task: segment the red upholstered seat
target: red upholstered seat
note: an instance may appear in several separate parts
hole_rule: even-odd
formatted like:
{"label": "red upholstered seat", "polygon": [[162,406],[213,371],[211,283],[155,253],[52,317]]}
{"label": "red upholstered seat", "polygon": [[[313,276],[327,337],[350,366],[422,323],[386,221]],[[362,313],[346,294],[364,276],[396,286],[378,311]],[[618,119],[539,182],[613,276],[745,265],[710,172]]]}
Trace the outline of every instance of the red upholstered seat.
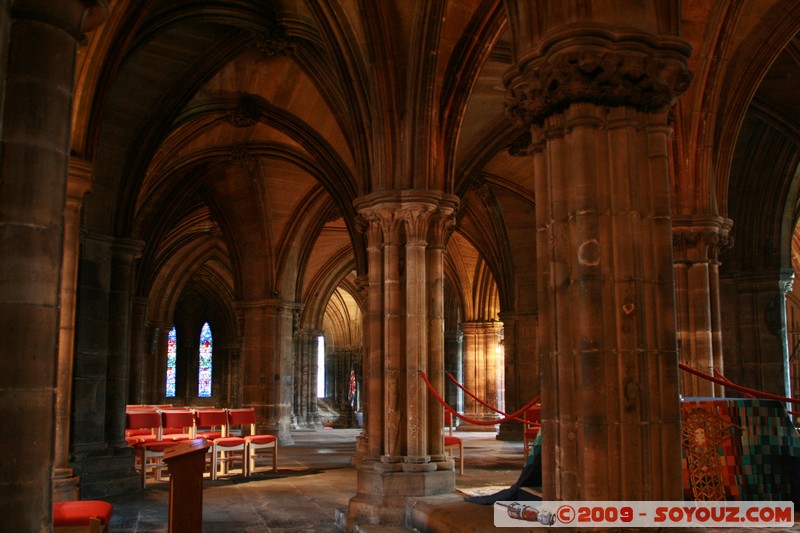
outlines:
{"label": "red upholstered seat", "polygon": [[81,501],[55,502],[53,509],[53,533],[107,533],[113,510],[112,504],[97,500],[84,500]]}
{"label": "red upholstered seat", "polygon": [[276,441],[278,439],[272,435],[251,435],[244,437],[246,441],[253,444],[268,444]]}
{"label": "red upholstered seat", "polygon": [[445,435],[444,439],[445,447],[453,446],[457,446],[458,444],[462,442],[461,438],[453,436]]}
{"label": "red upholstered seat", "polygon": [[241,445],[245,442],[244,438],[240,437],[222,437],[212,440],[217,446],[232,447]]}
{"label": "red upholstered seat", "polygon": [[54,504],[53,521],[54,527],[80,526],[89,526],[90,518],[94,517],[100,520],[101,524],[108,525],[112,517],[113,505],[105,501],[93,500],[78,501],[58,502]]}

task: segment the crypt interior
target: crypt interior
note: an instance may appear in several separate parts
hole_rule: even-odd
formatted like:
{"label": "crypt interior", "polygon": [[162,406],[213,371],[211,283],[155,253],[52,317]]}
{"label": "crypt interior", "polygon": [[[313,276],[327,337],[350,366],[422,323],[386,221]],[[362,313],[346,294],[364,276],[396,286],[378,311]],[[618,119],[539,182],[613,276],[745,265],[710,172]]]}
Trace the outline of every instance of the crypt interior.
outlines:
{"label": "crypt interior", "polygon": [[[0,331],[8,343],[0,362],[1,515],[13,531],[50,531],[53,502],[141,491],[125,435],[126,404],[158,404],[255,408],[259,429],[291,447],[293,432],[333,424],[361,428],[353,461],[359,481],[348,508],[348,524],[402,524],[405,498],[453,492],[456,472],[443,446],[442,406],[427,389],[423,376],[466,418],[485,421],[498,416],[453,387],[448,372],[486,402],[510,413],[541,394],[543,495],[546,500],[677,500],[682,498],[680,397],[736,397],[738,393],[680,370],[678,363],[752,389],[793,398],[800,392],[800,298],[791,285],[800,260],[800,3],[783,0],[109,0],[3,0],[0,4],[0,142]],[[499,424],[497,439],[521,440],[521,424]],[[201,334],[213,348],[201,358]]]}

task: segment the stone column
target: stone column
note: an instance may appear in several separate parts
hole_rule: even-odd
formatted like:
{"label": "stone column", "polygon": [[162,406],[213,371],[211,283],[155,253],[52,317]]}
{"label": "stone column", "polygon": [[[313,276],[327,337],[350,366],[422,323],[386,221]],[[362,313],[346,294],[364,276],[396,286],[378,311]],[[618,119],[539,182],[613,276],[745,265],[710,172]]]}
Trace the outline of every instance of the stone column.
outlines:
{"label": "stone column", "polygon": [[[244,407],[251,407],[256,410],[258,422],[257,431],[276,435],[282,444],[289,444],[293,442],[291,438],[291,393],[286,396],[283,359],[281,352],[285,342],[291,343],[291,313],[283,312],[280,299],[264,299],[263,300],[239,302],[238,306],[243,315],[243,358],[242,363],[246,369],[242,381],[242,402]],[[284,334],[289,340],[281,339]],[[289,386],[291,383],[291,375],[289,375]]]}
{"label": "stone column", "polygon": [[[56,429],[60,304],[67,182],[70,122],[76,48],[83,34],[85,17],[95,2],[72,0],[45,2],[29,0],[1,1],[0,6],[0,92],[2,96],[0,168],[0,331],[5,343],[0,365],[0,418],[2,422],[3,476],[0,482],[0,511],[4,528],[10,531],[50,531],[52,522],[52,491]],[[21,428],[15,422],[19,420],[35,422]]]}
{"label": "stone column", "polygon": [[[792,269],[774,269],[770,270],[737,274],[733,279],[736,290],[735,298],[727,300],[737,312],[731,318],[736,323],[738,342],[735,348],[726,351],[727,378],[740,385],[761,391],[788,397],[790,392],[788,364],[789,353],[786,335],[786,319],[785,300],[786,294],[791,288],[794,275]],[[728,396],[735,395],[729,391]]]}
{"label": "stone column", "polygon": [[[536,314],[531,313],[503,312],[499,314],[504,327],[505,403],[505,412],[513,413],[531,401],[534,397],[540,393],[540,389],[537,332],[538,323]],[[498,440],[522,440],[522,423],[512,421],[500,425],[498,436]]]}
{"label": "stone column", "polygon": [[[426,287],[428,306],[422,310],[427,311],[428,337],[428,369],[427,374],[431,382],[436,385],[443,396],[445,389],[445,327],[444,304],[444,255],[447,242],[453,231],[455,219],[453,207],[440,206],[432,218],[428,227],[426,257]],[[439,402],[428,400],[428,437],[427,448],[433,462],[445,462],[443,413],[444,409]]]}
{"label": "stone column", "polygon": [[[464,372],[464,388],[494,408],[499,408],[499,397],[497,385],[499,367],[503,364],[498,355],[499,331],[503,324],[495,321],[475,321],[460,323],[463,334]],[[488,421],[500,418],[499,414],[480,403],[470,396],[465,394],[464,401],[464,413],[467,417],[483,421]],[[497,426],[469,424],[462,422],[461,429],[477,431],[497,431]]]}
{"label": "stone column", "polygon": [[132,295],[134,276],[134,261],[140,256],[143,245],[142,241],[121,238],[115,240],[111,247],[112,255],[110,291],[109,296],[109,316],[108,359],[106,383],[106,440],[112,447],[127,448],[125,437],[125,406],[129,402],[130,352]]}
{"label": "stone column", "polygon": [[318,364],[317,352],[318,338],[324,332],[317,330],[302,329],[295,335],[295,344],[296,348],[295,357],[294,380],[295,384],[294,391],[293,421],[296,428],[312,428],[321,425],[317,406]]}
{"label": "stone column", "polygon": [[[719,253],[728,245],[731,220],[711,215],[706,217],[698,216],[673,216],[673,235],[676,305],[680,362],[695,369],[713,376],[715,370],[724,373],[722,364],[719,298]],[[681,393],[684,397],[701,396],[724,396],[724,389],[720,386],[689,373],[680,372]]]}
{"label": "stone column", "polygon": [[[459,330],[450,330],[445,333],[445,357],[446,369],[458,382],[463,384],[464,379],[463,364],[463,333]],[[445,390],[447,394],[445,398],[449,404],[459,412],[463,413],[464,407],[464,393],[457,385],[448,379],[445,379]]]}
{"label": "stone column", "polygon": [[[521,125],[531,127],[536,199],[539,335],[542,370],[543,495],[545,500],[677,500],[682,498],[680,425],[668,152],[668,109],[689,81],[686,65],[691,47],[668,33],[677,29],[675,4],[656,11],[625,2],[559,2],[560,9],[551,12],[554,2],[507,1],[516,62],[503,81],[509,89],[508,112]],[[590,19],[603,14],[602,23]],[[629,27],[632,20],[643,29]],[[615,23],[626,30],[617,33]]]}
{"label": "stone column", "polygon": [[132,302],[130,360],[130,391],[128,403],[137,404],[147,403],[149,396],[146,386],[147,369],[153,365],[153,357],[149,355],[150,343],[147,335],[148,331],[147,315],[149,304],[149,298],[135,297]]}
{"label": "stone column", "polygon": [[[357,200],[356,206],[365,223],[367,237],[368,279],[364,360],[368,373],[365,409],[370,457],[362,457],[358,470],[358,494],[350,501],[348,523],[404,524],[406,498],[452,492],[454,488],[453,460],[443,460],[441,443],[433,448],[429,434],[433,422],[428,420],[433,412],[443,425],[443,408],[429,405],[435,401],[419,373],[431,374],[440,395],[443,388],[444,355],[442,278],[440,258],[453,220],[456,198],[433,191],[401,191],[370,194]],[[431,341],[443,345],[432,350]]]}
{"label": "stone column", "polygon": [[152,331],[152,335],[151,342],[155,345],[151,347],[153,364],[149,369],[146,376],[148,393],[146,403],[166,403],[166,369],[168,350],[168,336],[171,328],[171,324],[160,322],[151,323]]}
{"label": "stone column", "polygon": [[61,277],[61,292],[57,379],[56,388],[56,427],[53,480],[53,501],[68,501],[78,499],[78,477],[73,475],[73,470],[69,466],[69,451],[71,416],[72,382],[74,353],[76,288],[77,284],[78,258],[80,246],[80,216],[85,195],[91,188],[93,166],[87,161],[73,157],[69,161],[66,208],[64,218],[64,242]]}

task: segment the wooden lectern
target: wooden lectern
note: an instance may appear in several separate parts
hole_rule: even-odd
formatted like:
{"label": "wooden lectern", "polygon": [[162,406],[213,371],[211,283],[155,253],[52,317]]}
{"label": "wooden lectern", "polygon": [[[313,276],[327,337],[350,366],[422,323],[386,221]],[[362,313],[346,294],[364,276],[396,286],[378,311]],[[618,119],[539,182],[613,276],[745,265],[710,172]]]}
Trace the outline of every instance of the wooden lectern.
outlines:
{"label": "wooden lectern", "polygon": [[183,442],[166,450],[164,454],[164,460],[167,465],[170,475],[169,502],[169,533],[198,533],[202,531],[202,508],[203,474],[205,469],[206,455],[211,444],[204,438],[200,438]]}

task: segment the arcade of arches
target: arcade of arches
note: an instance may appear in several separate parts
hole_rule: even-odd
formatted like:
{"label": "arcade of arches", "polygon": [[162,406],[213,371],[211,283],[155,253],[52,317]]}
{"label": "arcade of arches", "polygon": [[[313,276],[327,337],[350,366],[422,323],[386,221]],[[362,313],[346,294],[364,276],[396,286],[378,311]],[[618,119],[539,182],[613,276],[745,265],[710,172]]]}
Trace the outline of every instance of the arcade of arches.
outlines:
{"label": "arcade of arches", "polygon": [[[450,371],[481,397],[511,412],[542,393],[544,498],[596,500],[678,500],[681,494],[679,396],[723,396],[725,390],[679,372],[678,361],[705,372],[720,371],[735,383],[785,396],[800,391],[800,299],[791,290],[800,259],[800,3],[786,0],[383,0],[1,0],[0,5],[0,113],[0,331],[7,343],[0,367],[1,515],[13,531],[49,531],[52,501],[138,490],[124,436],[125,404],[165,402],[168,332],[176,330],[176,403],[255,407],[261,428],[290,446],[292,430],[321,424],[317,349],[323,336],[325,408],[354,423],[347,390],[351,369],[357,376],[357,408],[364,417],[354,460],[359,482],[348,512],[349,523],[400,523],[404,496],[453,492],[455,471],[443,448],[441,407],[427,391],[419,371],[471,418],[491,415],[444,384]],[[206,322],[214,334],[211,397],[198,397],[198,339]],[[502,425],[498,438],[519,439],[519,427]]]}

